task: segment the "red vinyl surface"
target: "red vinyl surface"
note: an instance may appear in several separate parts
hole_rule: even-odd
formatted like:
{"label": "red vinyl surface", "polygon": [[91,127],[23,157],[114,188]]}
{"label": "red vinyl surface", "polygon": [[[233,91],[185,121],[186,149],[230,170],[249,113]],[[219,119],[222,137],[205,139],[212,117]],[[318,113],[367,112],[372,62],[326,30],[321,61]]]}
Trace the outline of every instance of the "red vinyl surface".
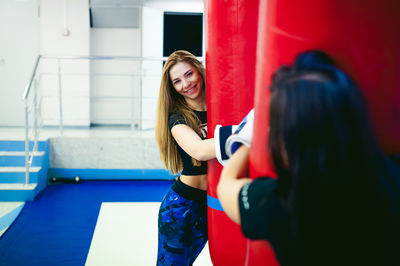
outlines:
{"label": "red vinyl surface", "polygon": [[[374,127],[382,147],[387,154],[400,154],[400,18],[399,14],[400,2],[396,0],[387,1],[339,0],[304,0],[300,1],[280,0],[263,0],[260,5],[257,53],[254,132],[250,158],[250,174],[252,178],[268,175],[274,175],[270,157],[267,151],[267,142],[269,99],[269,86],[272,73],[282,64],[291,64],[295,56],[301,51],[314,49],[323,50],[332,56],[335,62],[355,79],[362,91],[367,102]],[[275,265],[276,260],[269,256],[271,251],[267,244],[249,242],[248,251],[248,265]]]}
{"label": "red vinyl surface", "polygon": [[[251,1],[239,0],[222,1],[205,0],[206,51],[207,97],[208,121],[208,136],[212,138],[216,124],[227,125],[238,124],[254,106],[255,66],[258,7],[258,0]],[[240,227],[230,220],[224,212],[208,207],[210,256],[214,265],[244,265],[246,250],[246,240],[240,231]],[[208,165],[208,194],[217,199],[216,188],[222,168],[216,160],[211,160]]]}
{"label": "red vinyl surface", "polygon": [[387,1],[339,0],[332,1],[310,0],[295,1],[285,0],[261,0],[258,42],[256,78],[255,113],[255,129],[250,162],[252,171],[252,177],[269,173],[271,169],[265,161],[268,155],[266,150],[269,100],[269,93],[268,89],[271,75],[276,68],[282,64],[292,63],[295,56],[302,51],[312,49],[319,49],[325,51],[333,57],[334,61],[355,79],[364,94],[377,135],[384,151],[389,154],[396,154],[400,153],[400,1],[394,0]]}
{"label": "red vinyl surface", "polygon": [[[297,1],[283,0],[235,0],[229,1],[205,0],[207,94],[209,138],[213,138],[213,130],[217,124],[227,125],[238,123],[251,108],[255,105],[255,116],[254,131],[250,159],[250,174],[252,178],[275,174],[267,150],[267,142],[269,98],[269,86],[272,72],[282,64],[291,64],[295,56],[301,51],[315,49],[322,50],[331,55],[336,63],[355,79],[364,94],[375,130],[382,147],[387,154],[400,154],[400,1],[396,0],[381,1],[347,0],[301,0]],[[247,241],[242,235],[239,227],[231,222],[223,212],[209,208],[209,240],[211,259],[215,265],[278,265],[270,245],[264,241]],[[216,198],[216,188],[222,168],[217,161],[209,161],[208,194]]]}

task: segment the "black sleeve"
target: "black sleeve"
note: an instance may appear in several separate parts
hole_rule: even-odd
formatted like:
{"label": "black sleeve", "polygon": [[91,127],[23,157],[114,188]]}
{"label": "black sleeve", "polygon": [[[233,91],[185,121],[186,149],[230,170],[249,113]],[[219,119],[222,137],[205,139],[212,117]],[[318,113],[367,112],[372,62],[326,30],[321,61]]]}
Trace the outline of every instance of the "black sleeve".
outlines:
{"label": "black sleeve", "polygon": [[180,124],[187,124],[183,116],[179,113],[172,113],[169,115],[168,124],[170,130],[171,130],[173,126]]}
{"label": "black sleeve", "polygon": [[279,200],[276,194],[277,186],[277,179],[268,178],[259,178],[250,183],[246,184],[241,190],[239,194],[239,206],[242,232],[247,238],[254,239],[258,239],[271,240],[277,232],[278,227],[284,226],[281,222],[282,216]]}

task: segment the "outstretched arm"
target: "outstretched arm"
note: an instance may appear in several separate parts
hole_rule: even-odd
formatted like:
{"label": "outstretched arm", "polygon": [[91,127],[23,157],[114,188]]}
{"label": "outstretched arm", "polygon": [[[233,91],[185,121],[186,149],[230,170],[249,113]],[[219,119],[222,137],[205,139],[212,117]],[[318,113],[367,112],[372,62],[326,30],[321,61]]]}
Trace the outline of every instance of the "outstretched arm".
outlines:
{"label": "outstretched arm", "polygon": [[216,154],[214,144],[214,139],[208,139],[202,140],[193,129],[188,126],[184,124],[179,124],[172,127],[171,133],[174,138],[179,146],[188,154],[193,158],[200,161],[206,161],[215,158]]}
{"label": "outstretched arm", "polygon": [[217,187],[217,191],[218,197],[223,207],[226,214],[236,223],[240,224],[239,201],[239,193],[242,187],[246,184],[252,181],[248,176],[248,168],[249,148],[244,145],[242,145],[232,156],[228,161],[221,174],[219,183]]}

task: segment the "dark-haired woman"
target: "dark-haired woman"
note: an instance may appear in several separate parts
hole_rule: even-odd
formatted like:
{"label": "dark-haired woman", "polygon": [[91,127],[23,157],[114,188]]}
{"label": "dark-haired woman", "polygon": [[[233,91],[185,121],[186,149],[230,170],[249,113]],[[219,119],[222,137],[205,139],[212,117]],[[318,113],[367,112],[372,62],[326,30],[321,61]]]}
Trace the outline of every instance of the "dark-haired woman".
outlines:
{"label": "dark-haired woman", "polygon": [[264,239],[270,242],[281,265],[400,265],[399,207],[400,191],[400,172],[397,166],[382,154],[373,132],[362,95],[354,82],[341,70],[335,66],[329,56],[322,52],[312,51],[303,53],[297,56],[292,66],[284,66],[278,69],[273,76],[271,88],[269,146],[278,178],[265,177],[252,180],[246,177],[249,149],[243,146],[232,157],[223,170],[217,190],[218,196],[225,211],[231,219],[240,224],[244,235],[252,239]]}
{"label": "dark-haired woman", "polygon": [[206,100],[205,71],[203,65],[190,52],[179,50],[169,56],[164,66],[162,76],[158,101],[155,133],[159,148],[161,160],[172,173],[180,175],[165,196],[160,207],[158,222],[158,250],[157,265],[192,265],[208,240],[207,229],[207,160],[215,158],[214,139],[207,139],[207,111]]}

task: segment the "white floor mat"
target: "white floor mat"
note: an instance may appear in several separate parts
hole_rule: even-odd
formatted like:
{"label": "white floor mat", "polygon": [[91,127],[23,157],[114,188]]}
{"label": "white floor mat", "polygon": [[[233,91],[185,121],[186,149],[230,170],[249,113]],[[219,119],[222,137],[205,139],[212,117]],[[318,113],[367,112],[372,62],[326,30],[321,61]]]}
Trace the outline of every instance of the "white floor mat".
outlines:
{"label": "white floor mat", "polygon": [[[121,266],[128,265],[156,265],[157,247],[157,220],[160,203],[103,203],[99,215],[91,245],[86,263],[87,266],[117,265]],[[212,266],[209,253],[208,244],[193,264],[197,266]]]}

